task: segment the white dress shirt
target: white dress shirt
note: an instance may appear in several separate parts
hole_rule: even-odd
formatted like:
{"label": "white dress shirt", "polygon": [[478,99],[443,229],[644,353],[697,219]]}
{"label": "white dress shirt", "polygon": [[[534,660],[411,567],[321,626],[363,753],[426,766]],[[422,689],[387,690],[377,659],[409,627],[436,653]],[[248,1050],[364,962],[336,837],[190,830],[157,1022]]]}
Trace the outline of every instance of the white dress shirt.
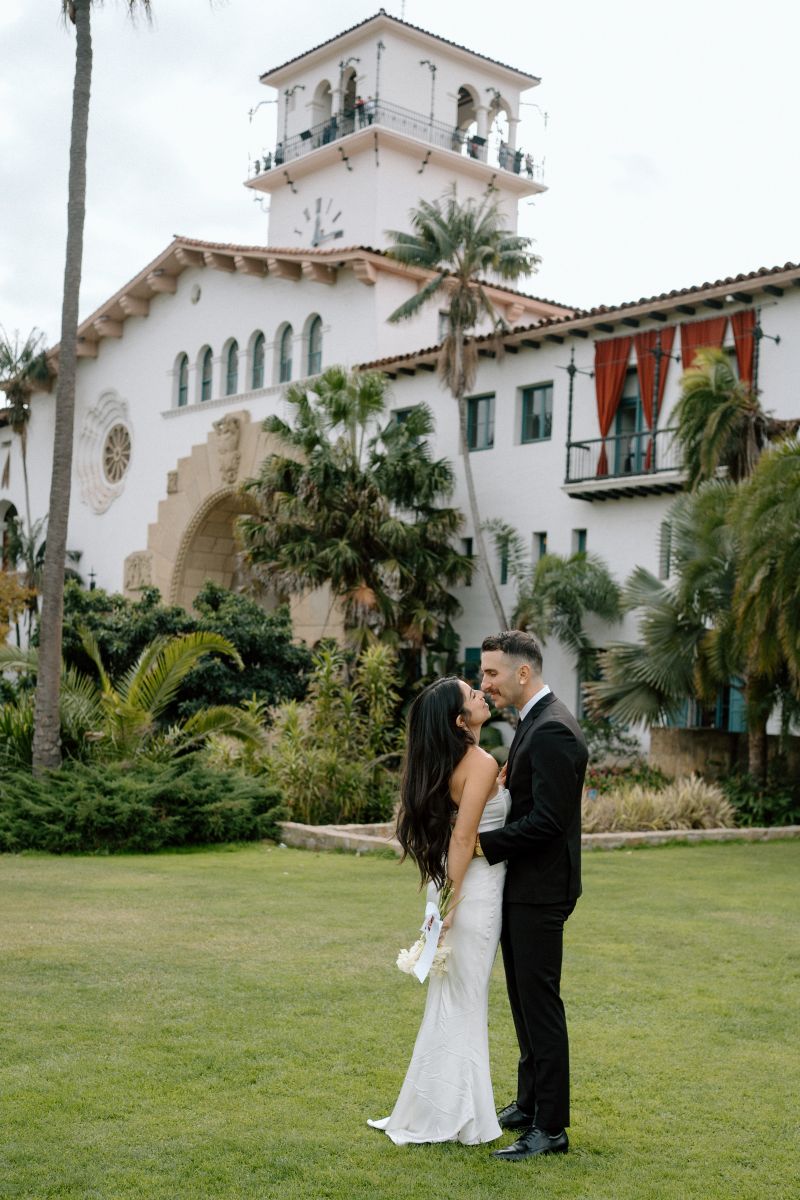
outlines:
{"label": "white dress shirt", "polygon": [[522,722],[538,701],[552,692],[548,685],[544,685],[519,711],[519,724],[523,723]]}

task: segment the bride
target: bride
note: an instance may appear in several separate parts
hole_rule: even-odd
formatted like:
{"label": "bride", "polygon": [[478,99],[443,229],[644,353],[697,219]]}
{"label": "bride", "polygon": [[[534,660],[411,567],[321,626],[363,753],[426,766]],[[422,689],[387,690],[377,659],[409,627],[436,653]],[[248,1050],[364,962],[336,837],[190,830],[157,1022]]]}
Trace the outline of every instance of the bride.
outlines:
{"label": "bride", "polygon": [[368,1124],[385,1131],[395,1144],[454,1141],[472,1145],[495,1140],[501,1133],[494,1107],[488,1052],[488,986],[499,940],[505,863],[490,865],[481,857],[475,857],[477,833],[504,826],[511,801],[497,774],[497,762],[479,747],[480,730],[491,714],[483,695],[458,678],[447,677],[430,684],[414,701],[408,717],[408,739],[396,833],[405,854],[413,859],[428,887],[427,899],[435,901],[447,878],[453,883],[456,903],[445,919],[443,935],[451,949],[445,974],[430,974],[424,1014],[406,1077],[391,1116]]}

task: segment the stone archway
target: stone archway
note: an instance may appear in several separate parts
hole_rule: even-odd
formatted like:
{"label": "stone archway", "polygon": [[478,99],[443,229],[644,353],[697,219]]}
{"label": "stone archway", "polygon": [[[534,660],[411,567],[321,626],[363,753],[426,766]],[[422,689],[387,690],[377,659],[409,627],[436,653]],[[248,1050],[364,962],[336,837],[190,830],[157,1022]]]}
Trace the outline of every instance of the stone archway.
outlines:
{"label": "stone archway", "polygon": [[240,576],[239,558],[235,535],[235,525],[238,518],[245,513],[255,511],[255,507],[244,494],[233,487],[226,487],[208,496],[192,518],[182,538],[172,575],[169,602],[190,609],[199,589],[209,580],[226,587],[235,587],[245,582]]}
{"label": "stone archway", "polygon": [[[226,587],[245,586],[235,539],[235,523],[239,516],[255,511],[253,500],[240,488],[243,481],[256,475],[263,458],[277,447],[274,438],[263,431],[260,423],[253,424],[247,411],[226,413],[214,422],[205,442],[193,446],[189,455],[179,460],[175,469],[167,473],[166,497],[159,502],[157,520],[148,527],[147,550],[131,553],[124,562],[124,594],[134,596],[146,586],[158,587],[165,601],[190,609],[202,585],[209,579]],[[324,588],[308,596],[290,600],[295,636],[311,644],[323,637],[342,637],[343,627],[338,607],[332,603],[329,591]],[[273,606],[267,597],[262,602],[266,610]]]}

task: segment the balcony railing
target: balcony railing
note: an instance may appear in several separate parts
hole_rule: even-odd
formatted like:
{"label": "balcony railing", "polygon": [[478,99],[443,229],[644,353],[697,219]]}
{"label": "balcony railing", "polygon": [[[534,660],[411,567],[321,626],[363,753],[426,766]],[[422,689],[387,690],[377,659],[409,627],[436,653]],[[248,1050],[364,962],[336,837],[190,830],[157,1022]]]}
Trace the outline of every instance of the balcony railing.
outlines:
{"label": "balcony railing", "polygon": [[[569,443],[566,484],[639,476],[656,475],[667,472],[679,472],[682,466],[682,453],[673,428],[666,428],[653,434],[650,430]],[[602,471],[601,456],[603,445],[606,452],[606,470]]]}
{"label": "balcony railing", "polygon": [[[320,147],[339,140],[359,130],[375,125],[392,129],[430,145],[454,151],[485,163],[489,161],[489,146],[486,138],[468,135],[454,126],[392,104],[366,101],[363,107],[350,112],[336,114],[298,134],[278,142],[274,153],[255,161],[255,173],[259,174],[291,162]],[[511,150],[502,143],[495,163],[492,159],[492,164],[510,172],[539,182],[543,181],[543,167],[522,150]]]}

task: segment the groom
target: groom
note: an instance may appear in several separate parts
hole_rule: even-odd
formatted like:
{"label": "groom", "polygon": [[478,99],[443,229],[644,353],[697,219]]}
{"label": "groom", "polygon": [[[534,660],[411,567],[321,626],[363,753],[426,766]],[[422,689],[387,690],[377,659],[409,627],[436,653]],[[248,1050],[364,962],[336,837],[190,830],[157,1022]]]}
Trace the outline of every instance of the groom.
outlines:
{"label": "groom", "polygon": [[513,705],[519,710],[519,721],[507,762],[506,785],[512,797],[508,823],[498,830],[481,833],[475,850],[493,864],[507,859],[501,942],[509,998],[520,1048],[517,1099],[497,1114],[500,1125],[521,1135],[511,1146],[494,1152],[494,1156],[509,1161],[568,1150],[569,1100],[569,1057],[567,1028],[560,987],[564,925],[580,895],[581,797],[588,756],[585,739],[574,717],[542,681],[542,651],[533,635],[515,629],[484,639],[481,649],[482,691],[498,707]]}

